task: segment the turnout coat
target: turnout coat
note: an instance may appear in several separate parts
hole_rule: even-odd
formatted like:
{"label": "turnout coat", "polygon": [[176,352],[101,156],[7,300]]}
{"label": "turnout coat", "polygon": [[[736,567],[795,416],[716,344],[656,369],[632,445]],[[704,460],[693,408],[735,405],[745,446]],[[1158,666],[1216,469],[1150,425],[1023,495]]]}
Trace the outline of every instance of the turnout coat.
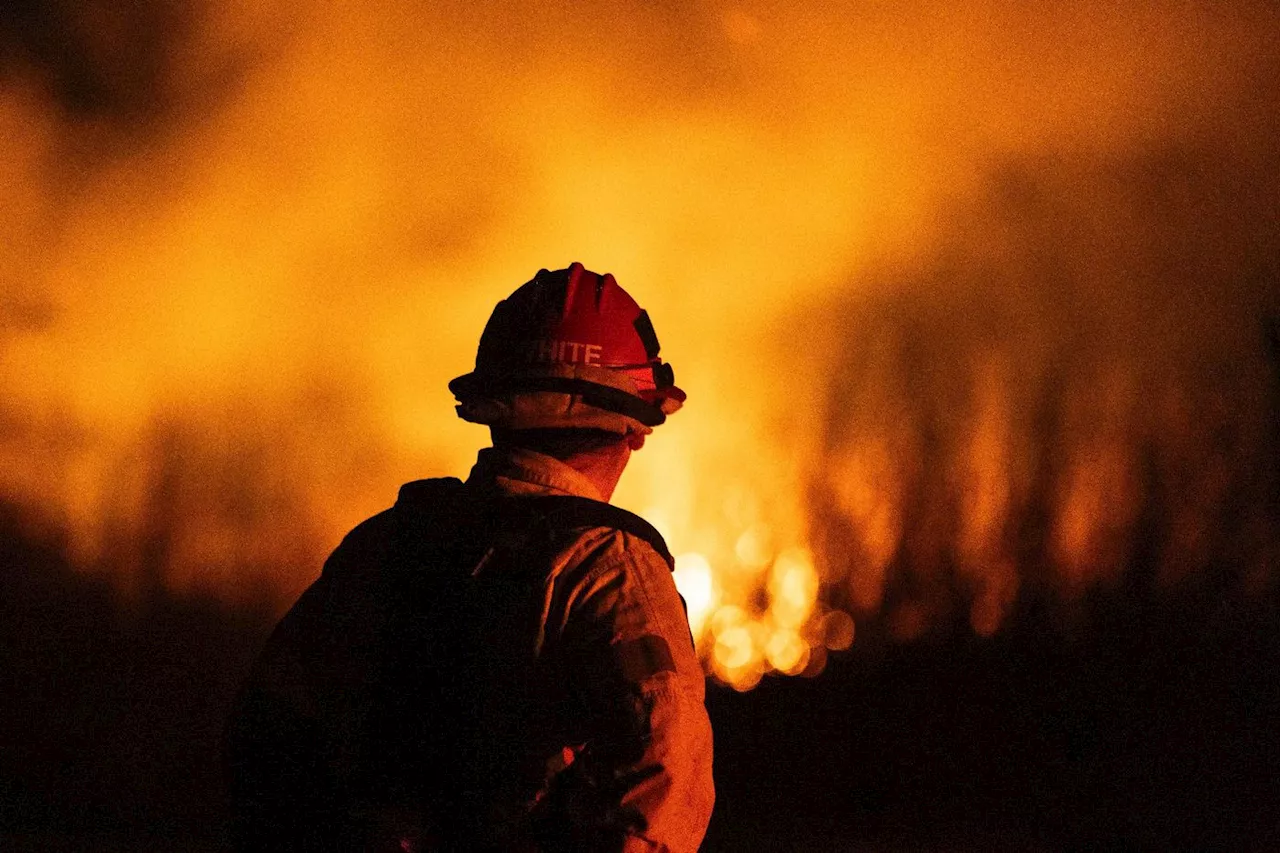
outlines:
{"label": "turnout coat", "polygon": [[229,763],[234,835],[238,850],[696,851],[714,804],[711,731],[704,705],[704,682],[662,538],[639,518],[602,502],[590,481],[559,460],[532,451],[484,449],[466,484],[452,478],[404,485],[395,506],[356,527],[328,559],[321,575],[278,625],[244,685],[229,727]]}

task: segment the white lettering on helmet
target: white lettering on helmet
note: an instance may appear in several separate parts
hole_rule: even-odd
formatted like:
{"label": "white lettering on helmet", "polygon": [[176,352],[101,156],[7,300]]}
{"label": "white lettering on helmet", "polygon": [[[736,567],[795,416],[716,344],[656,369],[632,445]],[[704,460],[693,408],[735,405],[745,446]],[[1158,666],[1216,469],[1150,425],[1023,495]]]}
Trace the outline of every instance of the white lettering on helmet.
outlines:
{"label": "white lettering on helmet", "polygon": [[602,345],[590,344],[574,341],[563,341],[547,339],[540,339],[533,342],[531,349],[532,361],[536,363],[563,363],[600,364]]}

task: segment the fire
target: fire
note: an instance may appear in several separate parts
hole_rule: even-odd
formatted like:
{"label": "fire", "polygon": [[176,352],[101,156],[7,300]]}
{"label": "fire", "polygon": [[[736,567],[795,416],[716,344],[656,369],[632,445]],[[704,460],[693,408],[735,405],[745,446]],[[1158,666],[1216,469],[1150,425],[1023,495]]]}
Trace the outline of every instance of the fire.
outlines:
{"label": "fire", "polygon": [[676,556],[676,565],[673,573],[676,584],[686,605],[691,631],[695,637],[700,636],[716,603],[714,574],[711,566],[704,556],[695,552]]}
{"label": "fire", "polygon": [[1277,313],[1275,193],[1275,10],[1247,2],[1193,10],[1043,11],[994,0],[972,4],[618,6],[608,15],[542,5],[512,7],[511,18],[407,2],[341,8],[318,2],[280,12],[214,2],[154,34],[146,14],[97,6],[56,33],[14,33],[14,62],[0,81],[0,187],[0,499],[23,510],[33,534],[59,540],[86,570],[111,574],[125,591],[155,584],[237,600],[295,594],[349,527],[390,503],[400,481],[465,472],[485,434],[453,418],[446,380],[466,370],[491,305],[540,267],[580,262],[613,274],[648,308],[690,403],[635,456],[616,498],[662,529],[678,558],[676,576],[707,671],[743,690],[770,673],[813,675],[869,628],[906,641],[958,623],[985,637],[997,632],[1027,594],[1070,602],[1120,583],[1138,559],[1166,586],[1192,582],[1217,561],[1238,564],[1255,594],[1275,583],[1270,419],[1276,406],[1258,331],[1261,315]]}
{"label": "fire", "polygon": [[[778,672],[793,675],[805,672],[816,648],[821,655],[828,649],[841,650],[848,648],[853,638],[853,620],[847,613],[837,610],[818,613],[819,578],[810,553],[804,548],[792,548],[760,559],[760,553],[749,550],[745,558],[740,547],[733,549],[737,562],[724,571],[716,571],[706,557],[693,551],[676,557],[675,580],[687,606],[691,629],[701,651],[709,658],[715,676],[743,690],[755,685],[763,674]],[[738,592],[727,597],[717,588],[716,576],[747,574],[735,588]],[[768,606],[761,612],[751,613],[750,597],[763,585],[769,590]],[[808,674],[818,674],[820,666]]]}

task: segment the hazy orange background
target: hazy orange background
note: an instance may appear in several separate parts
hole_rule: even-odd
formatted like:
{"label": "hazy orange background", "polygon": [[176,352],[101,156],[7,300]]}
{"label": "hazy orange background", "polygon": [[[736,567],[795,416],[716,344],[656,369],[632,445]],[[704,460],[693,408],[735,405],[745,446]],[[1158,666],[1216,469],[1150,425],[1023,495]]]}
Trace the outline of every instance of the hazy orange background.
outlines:
{"label": "hazy orange background", "polygon": [[1136,561],[1154,567],[1162,590],[1231,565],[1231,591],[1257,595],[1276,583],[1276,380],[1265,359],[1263,321],[1280,313],[1277,141],[1280,10],[1270,3],[1149,3],[1139,10],[1050,3],[610,3],[551,9],[542,4],[303,3],[289,8],[238,2],[118,7],[102,0],[8,32],[0,97],[0,492],[38,535],[66,539],[85,571],[111,573],[127,597],[150,583],[242,601],[270,595],[283,607],[352,524],[388,505],[403,480],[465,472],[485,432],[454,418],[446,380],[467,370],[491,305],[538,270],[578,260],[621,281],[649,310],[690,404],[637,455],[617,499],[657,522],[676,552],[709,669],[742,687],[770,669],[813,672],[868,623],[906,640],[958,619],[988,635],[1028,590],[1069,603],[1090,589],[1114,586]]}

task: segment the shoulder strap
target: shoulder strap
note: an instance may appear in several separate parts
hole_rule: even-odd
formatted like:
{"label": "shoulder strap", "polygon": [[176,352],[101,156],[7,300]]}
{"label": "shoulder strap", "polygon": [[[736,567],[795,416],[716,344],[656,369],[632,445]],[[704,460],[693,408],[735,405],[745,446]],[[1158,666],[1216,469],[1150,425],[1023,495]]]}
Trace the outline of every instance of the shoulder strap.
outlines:
{"label": "shoulder strap", "polygon": [[485,506],[465,489],[462,482],[453,477],[412,481],[401,486],[392,514],[394,522],[393,563],[405,567],[421,564],[464,563],[478,559],[487,545],[483,541]]}
{"label": "shoulder strap", "polygon": [[[526,529],[541,528],[546,531],[559,532],[584,527],[604,527],[630,533],[651,545],[670,567],[674,568],[674,560],[661,534],[648,522],[636,514],[604,502],[577,496],[520,496],[497,498],[488,505],[501,517],[520,522],[519,527]],[[462,483],[453,477],[410,482],[401,487],[397,507],[402,518],[416,516],[415,520],[446,526],[474,523],[477,516],[485,513],[476,501],[468,497]],[[421,513],[429,506],[435,513]]]}
{"label": "shoulder strap", "polygon": [[634,535],[650,544],[670,567],[674,568],[674,560],[661,534],[648,522],[636,514],[610,504],[584,497],[566,496],[506,497],[503,501],[521,508],[517,511],[536,517],[549,530],[562,531],[582,527],[601,527],[615,529]]}
{"label": "shoulder strap", "polygon": [[453,477],[413,480],[399,488],[397,504],[417,504],[439,502],[454,499],[460,496],[463,484],[459,479]]}

